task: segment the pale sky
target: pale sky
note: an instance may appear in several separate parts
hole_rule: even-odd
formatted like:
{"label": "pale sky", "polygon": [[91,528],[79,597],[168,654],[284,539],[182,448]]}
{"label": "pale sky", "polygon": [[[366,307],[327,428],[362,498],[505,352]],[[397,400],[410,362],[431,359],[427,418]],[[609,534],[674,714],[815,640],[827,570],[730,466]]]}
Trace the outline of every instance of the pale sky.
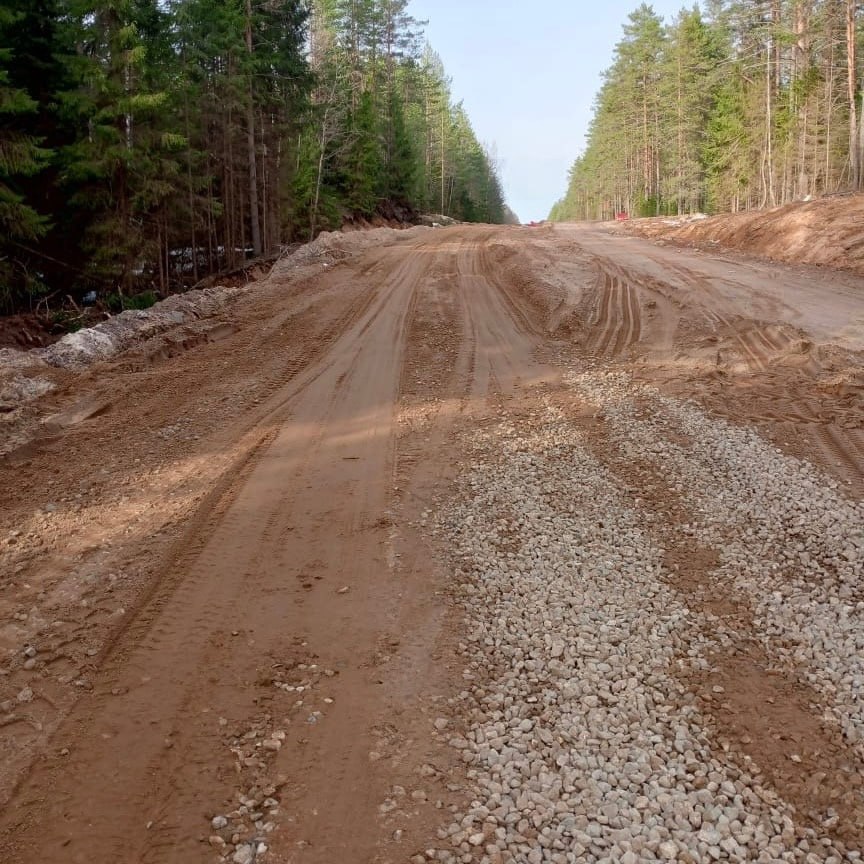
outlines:
{"label": "pale sky", "polygon": [[[508,203],[523,222],[544,219],[553,203],[565,193],[568,169],[583,147],[595,95],[601,83],[600,75],[611,63],[614,46],[620,39],[628,14],[640,5],[640,0],[463,0],[411,0],[409,11],[415,18],[429,22],[425,30],[429,41],[441,57],[451,79],[454,101],[463,100],[479,140],[496,148]],[[692,8],[694,0],[657,0],[650,5],[669,23],[684,6]]]}

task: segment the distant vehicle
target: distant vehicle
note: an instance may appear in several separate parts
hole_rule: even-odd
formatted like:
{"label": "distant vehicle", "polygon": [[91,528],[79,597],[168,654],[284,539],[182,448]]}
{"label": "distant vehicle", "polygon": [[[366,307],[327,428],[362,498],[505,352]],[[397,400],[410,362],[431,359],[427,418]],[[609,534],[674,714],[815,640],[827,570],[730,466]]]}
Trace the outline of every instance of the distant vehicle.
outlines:
{"label": "distant vehicle", "polygon": [[529,227],[541,227],[546,224],[545,223],[545,219],[544,221],[531,221],[526,225]]}
{"label": "distant vehicle", "polygon": [[622,211],[617,213],[616,213],[615,217],[616,221],[628,221],[630,217],[626,211]]}

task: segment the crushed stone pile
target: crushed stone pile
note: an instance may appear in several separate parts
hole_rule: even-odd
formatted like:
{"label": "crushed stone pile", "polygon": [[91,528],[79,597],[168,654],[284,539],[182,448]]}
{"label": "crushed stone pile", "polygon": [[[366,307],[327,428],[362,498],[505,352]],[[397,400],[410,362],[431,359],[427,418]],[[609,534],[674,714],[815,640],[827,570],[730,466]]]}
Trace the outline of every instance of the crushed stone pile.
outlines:
{"label": "crushed stone pile", "polygon": [[32,352],[51,366],[66,368],[82,367],[96,361],[108,359],[136,342],[149,338],[175,326],[214,315],[248,289],[232,287],[216,287],[169,297],[147,310],[127,310],[93,327],[68,334],[52,345]]}
{"label": "crushed stone pile", "polygon": [[[570,375],[570,386],[598,414],[623,457],[677,479],[675,492],[693,515],[685,524],[657,525],[658,512],[631,496],[582,431],[552,401],[530,418],[505,415],[499,426],[473,432],[466,443],[473,468],[462,479],[462,496],[439,515],[438,530],[452,548],[470,635],[462,646],[465,688],[453,712],[471,721],[448,741],[467,765],[474,802],[439,831],[440,847],[429,858],[441,862],[528,862],[534,864],[647,861],[834,862],[858,859],[832,830],[849,817],[840,794],[822,811],[817,797],[795,806],[763,782],[758,766],[720,747],[688,676],[710,673],[718,653],[731,652],[750,636],[673,587],[664,552],[670,538],[686,550],[700,544],[717,550],[717,564],[704,576],[748,600],[776,672],[805,678],[823,700],[825,722],[860,756],[864,719],[860,699],[864,605],[861,601],[864,505],[849,500],[808,465],[781,454],[751,432],[711,418],[693,405],[668,399],[622,375],[588,371]],[[790,740],[789,759],[799,758]]]}
{"label": "crushed stone pile", "polygon": [[352,257],[372,247],[383,245],[401,239],[414,236],[424,228],[395,229],[388,227],[380,227],[368,230],[343,232],[323,232],[313,241],[280,258],[274,267],[271,277],[275,279],[286,276],[295,269],[313,264],[319,264],[328,266]]}
{"label": "crushed stone pile", "polygon": [[216,287],[169,297],[147,310],[127,310],[92,327],[67,334],[57,342],[45,347],[24,351],[9,348],[0,350],[0,400],[8,402],[21,401],[25,402],[37,397],[50,388],[50,384],[36,380],[40,371],[47,366],[64,369],[79,370],[94,362],[107,359],[137,343],[177,326],[214,315],[248,289],[231,287]]}

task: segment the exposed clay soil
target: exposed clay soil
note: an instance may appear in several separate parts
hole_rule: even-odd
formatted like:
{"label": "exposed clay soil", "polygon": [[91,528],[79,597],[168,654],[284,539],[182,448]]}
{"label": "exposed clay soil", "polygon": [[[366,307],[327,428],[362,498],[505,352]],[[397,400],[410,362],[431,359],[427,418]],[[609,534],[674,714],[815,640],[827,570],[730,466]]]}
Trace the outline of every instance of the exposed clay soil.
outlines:
{"label": "exposed clay soil", "polygon": [[816,265],[847,270],[864,276],[864,194],[842,194],[806,202],[795,202],[781,207],[696,219],[661,218],[633,220],[625,229],[641,236],[704,249],[720,248],[736,250],[787,263]]}
{"label": "exposed clay soil", "polygon": [[[81,370],[42,370],[55,388],[7,416],[0,479],[0,860],[10,863],[217,862],[231,845],[255,835],[254,821],[269,823],[267,860],[305,864],[407,861],[436,843],[436,830],[469,797],[465,765],[432,727],[464,685],[457,646],[464,637],[447,554],[426,526],[464,465],[458,435],[496,421],[504,410],[530,418],[541,397],[558,401],[614,476],[657,516],[656,543],[689,515],[679,507],[671,481],[626,459],[608,443],[602,419],[569,396],[561,370],[587,363],[619,369],[758,433],[839,481],[851,500],[864,497],[864,280],[847,273],[690,252],[585,225],[537,229],[466,227],[383,233],[329,255],[300,256],[205,320],[175,328]],[[736,654],[716,657],[715,673],[691,682],[725,751],[762,764],[767,785],[805,813],[818,769],[821,794],[850,814],[841,838],[852,847],[862,840],[861,757],[824,721],[818,700],[793,671],[769,671],[755,634]],[[711,591],[713,555],[668,543],[668,565],[676,591],[753,630],[746,599]],[[752,234],[730,218],[683,228],[697,242]],[[802,236],[829,206],[864,212],[862,197],[815,203],[800,220]],[[780,258],[798,247],[757,240],[747,249]],[[713,690],[741,679],[739,695],[711,709]],[[759,712],[766,699],[782,708],[782,733]],[[790,762],[779,735],[802,742],[800,762]],[[236,811],[230,830],[210,827],[213,816]],[[813,263],[837,261],[803,238]],[[864,254],[849,223],[848,256]]]}
{"label": "exposed clay soil", "polygon": [[56,332],[49,321],[43,316],[28,313],[11,316],[0,316],[0,348],[13,348],[23,350],[49,345],[61,337],[62,333]]}

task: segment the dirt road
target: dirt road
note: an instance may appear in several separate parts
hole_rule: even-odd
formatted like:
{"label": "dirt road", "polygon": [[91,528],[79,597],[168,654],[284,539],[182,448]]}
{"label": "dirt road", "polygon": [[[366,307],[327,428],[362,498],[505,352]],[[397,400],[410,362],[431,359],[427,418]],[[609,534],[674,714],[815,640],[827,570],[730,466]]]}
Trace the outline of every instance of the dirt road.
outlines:
{"label": "dirt road", "polygon": [[[864,840],[862,680],[855,649],[862,602],[864,459],[864,282],[850,275],[679,251],[585,226],[549,229],[468,227],[410,232],[331,267],[280,272],[242,297],[197,339],[169,335],[78,374],[57,372],[58,388],[39,402],[43,431],[0,461],[0,647],[1,855],[3,862],[218,862],[553,861],[649,858],[763,860],[840,860]],[[592,606],[610,627],[627,611],[609,612],[631,585],[644,622],[684,609],[655,658],[669,712],[682,711],[700,744],[688,746],[689,793],[725,794],[741,818],[700,807],[699,824],[678,812],[673,780],[639,843],[616,836],[634,820],[588,790],[602,734],[568,738],[532,664],[547,649],[562,692],[585,671],[579,705],[591,705],[614,675],[606,653],[597,681],[586,672],[586,630],[554,632],[559,604],[506,576],[535,566]],[[560,782],[526,767],[529,787],[506,772],[526,746],[582,794],[583,813],[562,792],[546,811],[532,797]],[[834,646],[816,619],[838,612],[844,641]],[[732,842],[682,833],[681,818],[695,832],[732,824]],[[496,624],[537,608],[514,642]],[[594,763],[560,762],[565,740]],[[625,550],[613,576],[591,568]],[[597,587],[574,587],[575,559]],[[577,500],[592,495],[560,515],[550,498]],[[693,761],[712,766],[701,786]],[[529,737],[547,720],[549,741]],[[802,494],[815,502],[795,517]]]}

